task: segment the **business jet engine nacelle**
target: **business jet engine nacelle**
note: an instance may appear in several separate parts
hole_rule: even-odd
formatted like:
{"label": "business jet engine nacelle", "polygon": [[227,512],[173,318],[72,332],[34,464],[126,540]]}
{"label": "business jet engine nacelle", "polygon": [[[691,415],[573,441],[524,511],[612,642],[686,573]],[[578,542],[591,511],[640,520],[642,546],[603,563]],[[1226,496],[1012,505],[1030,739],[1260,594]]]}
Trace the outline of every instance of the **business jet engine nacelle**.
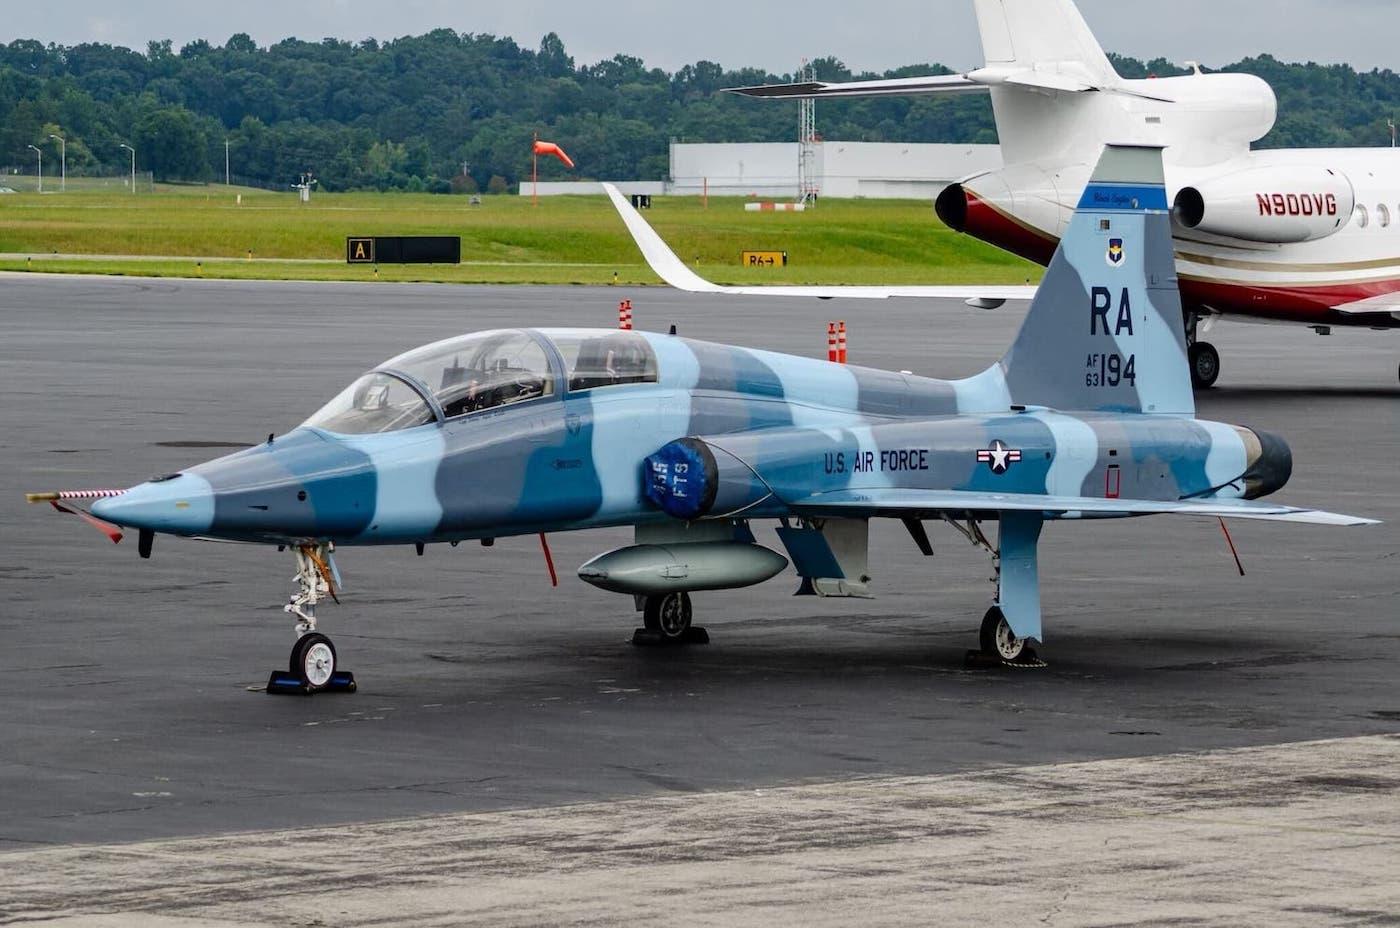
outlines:
{"label": "business jet engine nacelle", "polygon": [[980,174],[944,188],[935,202],[936,215],[952,230],[969,234],[1040,264],[1048,264],[1059,238],[1063,233],[1079,193],[1087,182],[1090,171],[1089,165],[1073,165],[1052,173],[1034,164],[1023,164]]}
{"label": "business jet engine nacelle", "polygon": [[1294,244],[1330,237],[1346,225],[1355,209],[1355,193],[1349,178],[1341,172],[1319,166],[1277,166],[1241,170],[1184,187],[1176,194],[1173,212],[1176,222],[1185,229],[1252,242],[1271,244]]}

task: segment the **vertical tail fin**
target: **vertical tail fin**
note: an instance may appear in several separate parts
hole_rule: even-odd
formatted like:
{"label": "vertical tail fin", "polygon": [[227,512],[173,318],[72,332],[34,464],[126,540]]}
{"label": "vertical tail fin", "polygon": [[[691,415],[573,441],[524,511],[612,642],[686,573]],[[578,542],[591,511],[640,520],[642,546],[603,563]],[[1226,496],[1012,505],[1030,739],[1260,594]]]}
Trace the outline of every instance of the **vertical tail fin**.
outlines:
{"label": "vertical tail fin", "polygon": [[1160,148],[1109,145],[1105,149],[1011,349],[1001,361],[1012,400],[1020,404],[1047,406],[1063,410],[1194,414],[1194,399],[1188,370],[1182,309],[1178,290]]}
{"label": "vertical tail fin", "polygon": [[[988,70],[1021,73],[1053,82],[1057,79],[1098,88],[1115,87],[1122,82],[1072,0],[974,0]],[[1084,151],[1084,121],[1099,122],[1103,115],[1087,116],[1086,109],[1101,115],[1103,102],[1099,94],[1029,92],[1022,86],[1015,83],[992,87],[991,96],[1004,163],[1012,165],[1048,158],[1074,163],[1089,161],[1097,155],[1097,139]]]}
{"label": "vertical tail fin", "polygon": [[1083,70],[1083,75],[1101,84],[1117,79],[1117,75],[1104,52],[1072,0],[974,0],[987,65],[992,67],[1010,65],[1055,70],[1068,66]]}

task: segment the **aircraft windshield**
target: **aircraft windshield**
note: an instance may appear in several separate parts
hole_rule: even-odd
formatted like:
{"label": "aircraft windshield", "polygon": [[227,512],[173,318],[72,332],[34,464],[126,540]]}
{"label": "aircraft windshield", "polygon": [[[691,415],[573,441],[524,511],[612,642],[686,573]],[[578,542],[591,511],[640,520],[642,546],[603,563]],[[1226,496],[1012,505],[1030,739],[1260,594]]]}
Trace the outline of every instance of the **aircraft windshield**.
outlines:
{"label": "aircraft windshield", "polygon": [[521,402],[554,394],[554,384],[550,366],[544,350],[529,334],[517,331],[498,331],[475,334],[433,344],[402,355],[386,363],[383,367],[403,372],[417,379],[432,392],[448,418]]}
{"label": "aircraft windshield", "polygon": [[416,390],[398,378],[385,373],[372,373],[362,376],[306,421],[305,425],[343,434],[367,434],[394,431],[431,423],[435,420],[433,411]]}

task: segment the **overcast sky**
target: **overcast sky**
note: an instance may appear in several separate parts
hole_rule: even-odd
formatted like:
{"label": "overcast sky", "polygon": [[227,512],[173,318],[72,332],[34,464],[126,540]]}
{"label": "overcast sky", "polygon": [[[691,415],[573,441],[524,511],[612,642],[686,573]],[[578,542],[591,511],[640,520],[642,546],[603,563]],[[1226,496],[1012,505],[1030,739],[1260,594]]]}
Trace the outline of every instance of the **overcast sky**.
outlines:
{"label": "overcast sky", "polygon": [[[836,56],[855,70],[877,70],[933,60],[961,70],[981,64],[971,0],[811,0],[779,4],[766,0],[580,0],[568,4],[557,0],[239,0],[225,3],[184,0],[69,0],[55,5],[8,0],[0,25],[0,39],[31,38],[64,44],[97,41],[143,49],[149,39],[171,38],[177,47],[199,37],[220,45],[235,32],[247,32],[263,46],[289,36],[316,41],[325,36],[384,39],[446,27],[466,32],[506,35],[533,49],[546,31],[557,31],[578,63],[590,63],[622,51],[669,70],[706,58],[729,67],[756,66],[777,72],[790,72],[802,57]],[[1108,50],[1143,58],[1196,59],[1215,67],[1267,51],[1282,59],[1349,63],[1361,69],[1400,67],[1395,50],[1400,43],[1400,1],[1381,0],[1080,0],[1081,11]]]}

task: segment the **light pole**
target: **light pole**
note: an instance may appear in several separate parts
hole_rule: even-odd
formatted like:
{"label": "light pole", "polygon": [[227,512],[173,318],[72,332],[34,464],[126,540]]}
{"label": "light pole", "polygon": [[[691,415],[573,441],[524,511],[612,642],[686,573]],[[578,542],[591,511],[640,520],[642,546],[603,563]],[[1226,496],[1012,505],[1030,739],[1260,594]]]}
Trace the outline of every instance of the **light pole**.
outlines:
{"label": "light pole", "polygon": [[121,142],[120,147],[129,151],[131,155],[131,175],[130,173],[131,193],[134,195],[136,191],[135,168],[135,149],[131,146]]}
{"label": "light pole", "polygon": [[48,138],[60,141],[61,148],[61,192],[66,192],[66,139],[55,134],[50,134]]}
{"label": "light pole", "polygon": [[36,145],[30,144],[26,147],[35,151],[38,156],[38,192],[43,193],[42,152]]}
{"label": "light pole", "polygon": [[226,186],[231,186],[230,177],[230,160],[229,155],[230,145],[230,141],[227,137],[225,140],[225,162]]}

